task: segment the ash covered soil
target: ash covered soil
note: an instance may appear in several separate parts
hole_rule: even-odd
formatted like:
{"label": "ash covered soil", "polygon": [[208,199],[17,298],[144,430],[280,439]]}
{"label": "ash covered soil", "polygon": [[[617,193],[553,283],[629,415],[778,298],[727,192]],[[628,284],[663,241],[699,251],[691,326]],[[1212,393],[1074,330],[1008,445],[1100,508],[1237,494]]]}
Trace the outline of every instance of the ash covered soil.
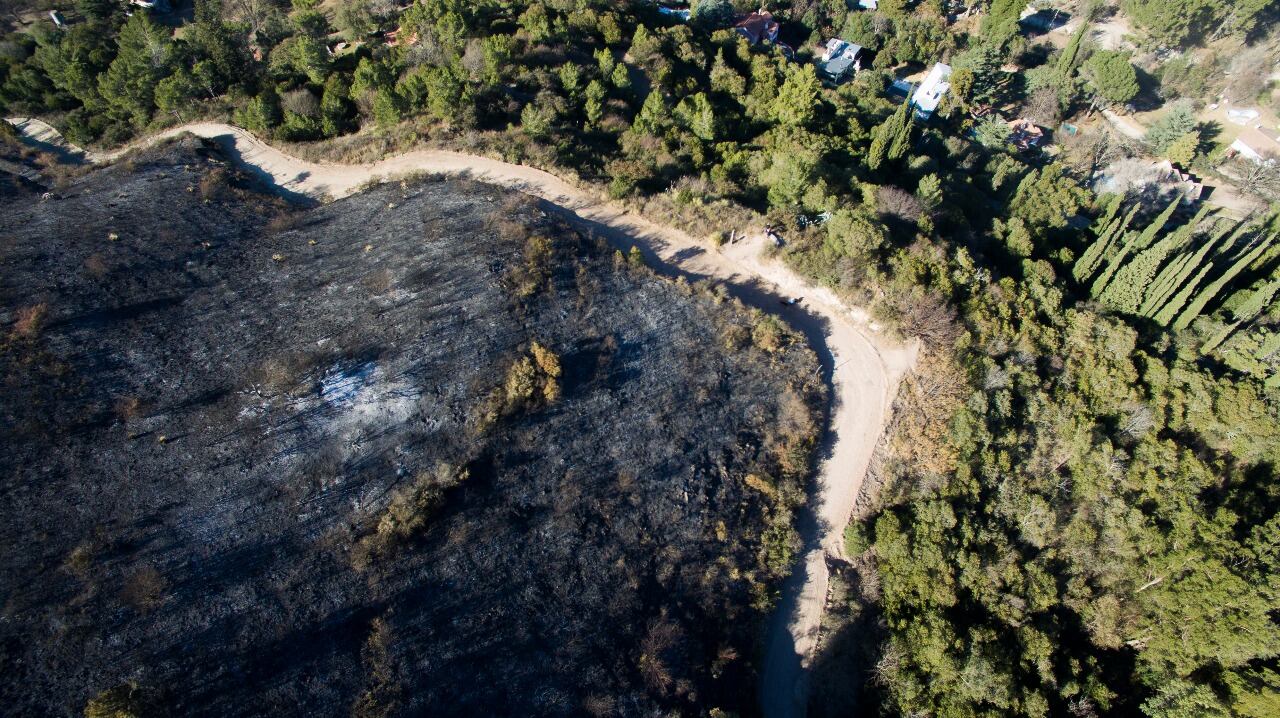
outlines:
{"label": "ash covered soil", "polygon": [[7,183],[0,195],[0,415],[6,434],[0,474],[0,699],[12,715],[80,715],[88,705],[151,715],[634,715],[721,709],[752,713],[762,620],[797,542],[790,527],[818,430],[823,394],[811,352],[782,326],[705,290],[662,279],[569,228],[526,196],[463,180],[425,179],[382,185],[325,206],[298,208],[257,189],[200,141],[188,138],[76,179],[46,199],[26,184]]}

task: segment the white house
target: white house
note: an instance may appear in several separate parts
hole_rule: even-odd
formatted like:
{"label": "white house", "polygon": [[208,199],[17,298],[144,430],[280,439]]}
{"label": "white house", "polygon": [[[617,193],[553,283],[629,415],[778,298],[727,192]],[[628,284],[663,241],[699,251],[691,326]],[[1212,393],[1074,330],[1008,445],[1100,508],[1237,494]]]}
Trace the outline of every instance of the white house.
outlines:
{"label": "white house", "polygon": [[858,0],[858,7],[865,10],[878,10],[878,0]]}
{"label": "white house", "polygon": [[910,100],[911,106],[915,108],[917,117],[923,120],[927,120],[937,108],[943,97],[949,90],[950,86],[949,79],[953,70],[949,65],[942,63],[936,63],[912,95]]}
{"label": "white house", "polygon": [[1280,133],[1259,126],[1254,128],[1247,128],[1241,132],[1228,148],[1229,152],[1235,155],[1244,157],[1256,163],[1273,162],[1280,157]]}

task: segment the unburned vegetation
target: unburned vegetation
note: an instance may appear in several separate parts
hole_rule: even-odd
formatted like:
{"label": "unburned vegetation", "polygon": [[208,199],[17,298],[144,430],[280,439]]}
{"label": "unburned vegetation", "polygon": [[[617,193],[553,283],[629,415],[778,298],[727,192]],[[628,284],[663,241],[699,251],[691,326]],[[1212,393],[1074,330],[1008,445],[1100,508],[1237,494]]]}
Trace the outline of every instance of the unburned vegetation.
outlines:
{"label": "unburned vegetation", "polygon": [[190,138],[76,180],[48,198],[6,202],[0,215],[0,418],[10,430],[0,468],[0,576],[5,706],[24,714],[260,715],[639,714],[752,710],[761,622],[797,545],[791,519],[812,463],[823,395],[814,357],[788,328],[701,287],[665,280],[544,213],[535,202],[486,185],[436,177],[380,186],[323,207],[294,209],[258,192],[205,146]]}

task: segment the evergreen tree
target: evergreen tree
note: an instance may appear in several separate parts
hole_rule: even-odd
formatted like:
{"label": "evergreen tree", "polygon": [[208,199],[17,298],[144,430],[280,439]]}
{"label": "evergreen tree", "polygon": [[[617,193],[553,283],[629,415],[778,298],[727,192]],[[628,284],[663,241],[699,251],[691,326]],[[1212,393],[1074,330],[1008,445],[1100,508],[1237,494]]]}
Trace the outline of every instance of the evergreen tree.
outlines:
{"label": "evergreen tree", "polygon": [[180,120],[182,119],[182,111],[189,106],[200,91],[200,86],[193,74],[184,68],[179,68],[176,72],[158,83],[155,90],[155,101],[158,108],[163,112],[170,113]]}
{"label": "evergreen tree", "polygon": [[84,23],[73,26],[65,32],[38,37],[34,56],[37,64],[49,78],[53,85],[69,94],[91,111],[97,111],[103,103],[98,80],[112,59],[112,50],[109,37],[99,26],[89,23]]}
{"label": "evergreen tree", "polygon": [[349,42],[356,42],[364,38],[377,29],[377,22],[374,17],[368,0],[348,0],[339,6],[335,14],[335,25]]}
{"label": "evergreen tree", "polygon": [[713,106],[705,93],[699,93],[684,99],[676,106],[674,114],[677,120],[694,135],[704,141],[711,142],[715,140],[719,132],[719,123]]}
{"label": "evergreen tree", "polygon": [[352,116],[352,109],[348,100],[349,88],[340,74],[334,73],[325,83],[320,103],[321,131],[327,137],[334,137],[347,131],[350,127]]}
{"label": "evergreen tree", "polygon": [[952,64],[956,71],[965,71],[970,76],[962,82],[957,77],[952,84],[953,90],[960,92],[962,101],[984,105],[999,104],[1004,87],[1007,83],[1007,74],[1001,69],[1003,64],[1003,53],[998,46],[986,45],[979,45],[960,54]]}
{"label": "evergreen tree", "polygon": [[[1221,9],[1222,0],[1123,0],[1122,7],[1127,16],[1146,32],[1151,39],[1168,47],[1181,47],[1199,32],[1215,26],[1215,17]],[[1238,0],[1226,0],[1226,4],[1233,4]]]}
{"label": "evergreen tree", "polygon": [[772,112],[775,122],[800,127],[808,126],[815,118],[821,102],[821,85],[812,65],[798,65],[791,67],[773,103]]}
{"label": "evergreen tree", "polygon": [[404,111],[404,102],[394,87],[381,87],[375,93],[372,105],[372,114],[377,126],[382,129],[388,129],[400,122]]}
{"label": "evergreen tree", "polygon": [[1116,216],[1122,202],[1114,202],[1106,216],[1105,227],[1095,240],[1073,266],[1073,275],[1078,282],[1083,283],[1094,275],[1104,260],[1109,260],[1116,239],[1124,234],[1134,217],[1142,206],[1136,203],[1124,217]]}
{"label": "evergreen tree", "polygon": [[1079,26],[1073,34],[1069,42],[1059,57],[1055,69],[1061,81],[1066,82],[1072,78],[1079,60],[1079,51],[1084,38],[1088,33],[1092,25],[1090,17],[1084,17],[1081,21]]}
{"label": "evergreen tree", "polygon": [[909,103],[903,102],[893,114],[872,131],[872,140],[867,157],[867,165],[873,171],[878,170],[886,160],[896,160],[901,158],[909,147],[912,117]]}
{"label": "evergreen tree", "polygon": [[197,0],[195,7],[195,22],[187,27],[184,40],[194,50],[194,54],[202,58],[196,65],[204,65],[205,70],[195,73],[205,90],[211,97],[224,91],[232,85],[244,83],[252,78],[252,64],[240,38],[221,18],[221,2],[217,0]]}
{"label": "evergreen tree", "polygon": [[1187,241],[1196,226],[1211,209],[1206,204],[1191,221],[1161,239],[1148,249],[1142,251],[1116,273],[1114,280],[1099,299],[1118,311],[1129,313],[1139,313],[1140,307],[1151,292],[1154,279],[1169,257]]}
{"label": "evergreen tree", "polygon": [[1205,287],[1178,316],[1173,324],[1173,328],[1178,331],[1186,329],[1204,310],[1208,303],[1216,297],[1230,282],[1263,254],[1269,247],[1276,235],[1272,233],[1257,241],[1254,246],[1243,252],[1241,256],[1224,271],[1222,275]]}
{"label": "evergreen tree", "polygon": [[1124,242],[1119,251],[1109,263],[1103,272],[1094,282],[1091,288],[1091,296],[1102,299],[1115,274],[1123,267],[1130,256],[1147,248],[1162,229],[1181,202],[1181,195],[1173,200],[1159,216],[1140,233]]}
{"label": "evergreen tree", "polygon": [[146,12],[137,12],[121,29],[117,41],[118,49],[116,57],[98,81],[98,90],[112,113],[132,121],[135,126],[142,126],[148,121],[155,106],[155,88],[168,73],[172,55],[172,43],[168,29],[154,24]]}
{"label": "evergreen tree", "polygon": [[233,115],[235,123],[253,132],[267,136],[281,122],[281,110],[278,96],[273,87],[267,87]]}
{"label": "evergreen tree", "polygon": [[1201,141],[1199,132],[1193,131],[1187,133],[1170,144],[1164,151],[1164,156],[1173,163],[1185,168],[1190,166],[1195,157]]}
{"label": "evergreen tree", "polygon": [[[1186,223],[1165,240],[1160,240],[1163,245],[1167,240],[1169,247],[1165,258],[1174,253],[1180,253],[1173,262],[1162,263],[1162,267],[1145,293],[1143,303],[1139,308],[1139,313],[1149,317],[1163,304],[1192,270],[1186,267],[1195,255],[1182,252],[1195,234],[1197,228],[1212,210],[1205,204],[1192,220]],[[1212,245],[1217,237],[1207,243]]]}
{"label": "evergreen tree", "polygon": [[588,129],[594,129],[598,127],[604,113],[604,102],[607,97],[607,88],[597,79],[592,79],[585,88],[584,112]]}
{"label": "evergreen tree", "polygon": [[997,47],[1002,47],[1017,35],[1020,15],[1026,4],[1024,0],[992,0],[987,14],[983,19],[981,26],[980,33],[984,41]]}
{"label": "evergreen tree", "polygon": [[734,15],[734,8],[730,0],[695,0],[691,8],[691,21],[697,26],[709,31],[725,27],[732,23]]}
{"label": "evergreen tree", "polygon": [[726,63],[723,48],[717,52],[709,76],[710,84],[713,91],[726,95],[735,99],[741,98],[746,92],[746,80]]}
{"label": "evergreen tree", "polygon": [[903,103],[891,119],[895,121],[890,127],[888,155],[889,161],[896,161],[904,157],[910,146],[914,114],[909,107],[909,103]]}
{"label": "evergreen tree", "polygon": [[1234,310],[1233,315],[1236,320],[1226,326],[1205,343],[1201,350],[1202,355],[1210,353],[1231,336],[1234,331],[1242,324],[1252,320],[1269,306],[1280,288],[1280,279],[1273,279],[1252,291],[1242,304]]}
{"label": "evergreen tree", "polygon": [[1196,121],[1194,113],[1189,104],[1184,102],[1177,102],[1166,114],[1151,125],[1144,139],[1156,153],[1164,153],[1167,149],[1181,138],[1194,131],[1196,127]]}
{"label": "evergreen tree", "polygon": [[1236,225],[1224,224],[1219,231],[1180,267],[1176,275],[1170,278],[1165,290],[1171,297],[1158,305],[1153,318],[1162,326],[1167,326],[1190,299],[1200,284],[1212,269],[1220,247],[1231,247],[1245,230],[1245,225],[1241,223]]}
{"label": "evergreen tree", "polygon": [[1133,99],[1140,89],[1137,79],[1136,71],[1125,53],[1109,51],[1098,51],[1084,65],[1084,75],[1097,94],[1109,103],[1124,104]]}

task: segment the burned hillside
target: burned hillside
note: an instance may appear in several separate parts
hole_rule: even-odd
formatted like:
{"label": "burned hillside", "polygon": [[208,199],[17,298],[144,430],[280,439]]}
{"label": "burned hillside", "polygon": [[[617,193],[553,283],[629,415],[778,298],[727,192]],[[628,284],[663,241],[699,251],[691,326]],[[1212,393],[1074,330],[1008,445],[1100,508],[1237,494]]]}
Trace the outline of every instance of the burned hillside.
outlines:
{"label": "burned hillside", "polygon": [[298,208],[259,190],[198,140],[186,139],[77,178],[45,199],[30,191],[0,195],[0,416],[8,434],[0,465],[0,662],[6,675],[0,698],[13,714],[80,715],[88,704],[152,715],[633,715],[721,708],[751,713],[761,620],[795,545],[789,522],[810,458],[822,397],[812,354],[776,321],[744,310],[712,291],[661,279],[594,239],[578,234],[524,196],[470,181],[429,178],[382,185],[325,206]]}

